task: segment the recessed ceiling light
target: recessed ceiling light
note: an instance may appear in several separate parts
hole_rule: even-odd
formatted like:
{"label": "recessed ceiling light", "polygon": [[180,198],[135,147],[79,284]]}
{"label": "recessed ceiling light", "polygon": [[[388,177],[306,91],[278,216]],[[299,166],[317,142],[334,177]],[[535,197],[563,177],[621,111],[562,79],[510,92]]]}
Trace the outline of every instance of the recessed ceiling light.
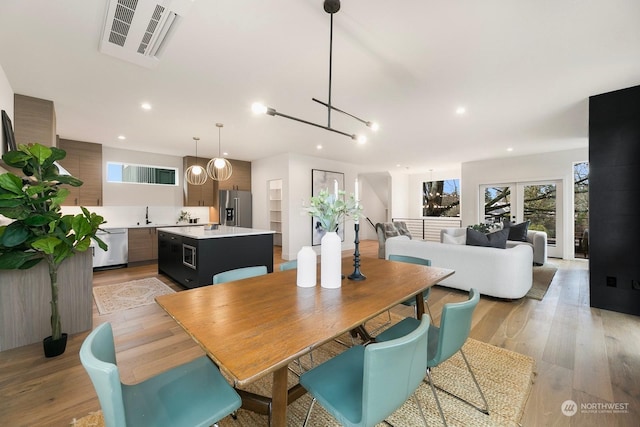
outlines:
{"label": "recessed ceiling light", "polygon": [[323,146],[319,144],[316,146],[317,150],[322,150]]}
{"label": "recessed ceiling light", "polygon": [[512,152],[514,149],[511,147],[507,148],[508,153],[509,152]]}
{"label": "recessed ceiling light", "polygon": [[141,104],[141,108],[145,110],[151,110],[151,104],[145,102]]}
{"label": "recessed ceiling light", "polygon": [[455,112],[456,112],[457,115],[464,115],[466,112],[466,108],[462,106],[458,107],[457,107]]}
{"label": "recessed ceiling light", "polygon": [[123,135],[119,135],[117,138],[120,140],[124,140],[127,138]]}

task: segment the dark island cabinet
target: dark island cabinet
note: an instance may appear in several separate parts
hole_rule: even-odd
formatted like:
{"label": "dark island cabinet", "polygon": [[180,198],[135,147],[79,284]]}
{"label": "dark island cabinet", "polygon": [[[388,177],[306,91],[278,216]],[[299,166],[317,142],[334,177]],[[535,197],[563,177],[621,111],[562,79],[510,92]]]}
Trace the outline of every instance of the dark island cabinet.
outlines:
{"label": "dark island cabinet", "polygon": [[183,236],[164,231],[158,231],[158,272],[168,276],[185,288],[193,288],[212,284],[213,275],[225,271],[237,268],[261,265],[266,265],[268,272],[273,272],[273,234],[263,234],[197,239]]}

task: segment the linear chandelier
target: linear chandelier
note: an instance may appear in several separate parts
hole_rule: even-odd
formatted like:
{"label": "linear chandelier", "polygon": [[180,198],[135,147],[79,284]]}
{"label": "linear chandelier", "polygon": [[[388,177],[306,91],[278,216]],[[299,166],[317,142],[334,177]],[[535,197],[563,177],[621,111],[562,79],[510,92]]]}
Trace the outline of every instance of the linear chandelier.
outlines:
{"label": "linear chandelier", "polygon": [[346,136],[362,144],[366,142],[366,136],[349,133],[331,127],[331,112],[335,111],[356,119],[370,128],[374,131],[379,130],[379,125],[375,122],[364,120],[332,105],[332,69],[333,23],[333,15],[340,10],[340,0],[325,0],[323,5],[325,12],[330,13],[330,40],[329,63],[329,79],[328,102],[324,102],[314,98],[311,99],[327,108],[327,125],[316,123],[285,114],[278,111],[261,103],[257,102],[252,105],[252,111],[256,114],[266,114],[272,116],[279,116],[323,129]]}

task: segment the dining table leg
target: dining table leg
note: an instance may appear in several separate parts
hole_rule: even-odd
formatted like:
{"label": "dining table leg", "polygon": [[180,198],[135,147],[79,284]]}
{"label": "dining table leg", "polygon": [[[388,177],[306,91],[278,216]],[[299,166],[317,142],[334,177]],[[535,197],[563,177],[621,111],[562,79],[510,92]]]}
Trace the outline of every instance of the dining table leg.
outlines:
{"label": "dining table leg", "polygon": [[272,399],[272,403],[270,421],[270,425],[273,427],[285,427],[287,422],[288,387],[287,381],[288,377],[288,367],[284,366],[273,373]]}
{"label": "dining table leg", "polygon": [[425,304],[423,294],[422,292],[415,296],[416,300],[416,316],[418,320],[420,320],[425,310]]}

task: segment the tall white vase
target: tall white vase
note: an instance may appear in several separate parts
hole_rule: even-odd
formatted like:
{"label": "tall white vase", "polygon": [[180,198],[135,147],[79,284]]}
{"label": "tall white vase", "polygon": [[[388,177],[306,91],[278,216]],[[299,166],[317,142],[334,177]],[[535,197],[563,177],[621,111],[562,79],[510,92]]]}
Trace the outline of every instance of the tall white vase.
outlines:
{"label": "tall white vase", "polygon": [[321,241],[321,286],[325,288],[341,288],[341,239],[336,232],[326,232]]}
{"label": "tall white vase", "polygon": [[302,287],[316,287],[317,263],[317,253],[309,246],[303,246],[297,254],[297,286]]}

